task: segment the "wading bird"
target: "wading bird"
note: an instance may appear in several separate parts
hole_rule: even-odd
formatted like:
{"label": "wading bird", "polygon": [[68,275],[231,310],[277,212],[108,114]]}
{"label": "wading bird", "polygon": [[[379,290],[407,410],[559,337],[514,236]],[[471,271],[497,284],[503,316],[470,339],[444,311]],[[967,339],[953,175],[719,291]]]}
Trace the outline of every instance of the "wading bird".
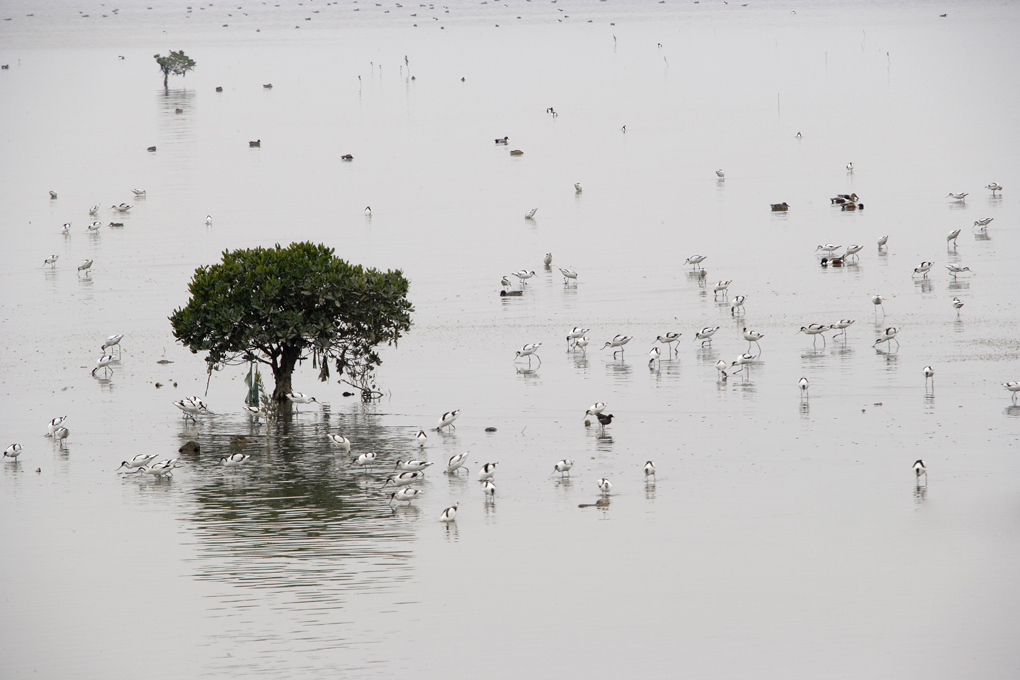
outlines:
{"label": "wading bird", "polygon": [[818,336],[822,336],[824,349],[826,342],[824,332],[831,329],[831,327],[826,325],[813,323],[806,327],[801,327],[798,333],[802,332],[813,337],[813,345],[814,347]]}
{"label": "wading bird", "polygon": [[615,359],[617,353],[620,353],[622,357],[624,351],[623,346],[632,340],[632,336],[629,336],[620,334],[615,336],[612,340],[606,342],[602,349],[610,348],[614,348],[613,357]]}
{"label": "wading bird", "polygon": [[719,326],[715,327],[706,327],[695,333],[695,340],[701,340],[702,347],[711,345],[712,338],[719,329]]}
{"label": "wading bird", "polygon": [[454,430],[453,423],[459,416],[460,410],[459,409],[448,412],[441,415],[437,425],[436,430],[439,431],[446,427],[452,427]]}

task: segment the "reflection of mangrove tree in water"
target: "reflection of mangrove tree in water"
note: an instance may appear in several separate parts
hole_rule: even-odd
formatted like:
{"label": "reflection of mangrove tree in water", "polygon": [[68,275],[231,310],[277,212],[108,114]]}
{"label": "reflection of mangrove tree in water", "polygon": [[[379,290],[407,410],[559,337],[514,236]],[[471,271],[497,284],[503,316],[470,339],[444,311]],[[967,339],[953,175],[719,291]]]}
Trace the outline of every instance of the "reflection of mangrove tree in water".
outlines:
{"label": "reflection of mangrove tree in water", "polygon": [[218,464],[219,455],[203,452],[203,459],[192,462],[196,476],[205,480],[191,491],[195,502],[189,525],[196,538],[196,576],[200,579],[283,591],[300,601],[336,601],[345,599],[343,590],[380,587],[389,582],[410,578],[408,561],[414,532],[409,523],[397,522],[380,489],[391,464],[384,462],[368,472],[353,469],[330,449],[321,427],[308,427],[310,437],[297,436],[293,428],[281,427],[283,433],[260,439],[247,452],[253,457],[242,466],[226,468]]}

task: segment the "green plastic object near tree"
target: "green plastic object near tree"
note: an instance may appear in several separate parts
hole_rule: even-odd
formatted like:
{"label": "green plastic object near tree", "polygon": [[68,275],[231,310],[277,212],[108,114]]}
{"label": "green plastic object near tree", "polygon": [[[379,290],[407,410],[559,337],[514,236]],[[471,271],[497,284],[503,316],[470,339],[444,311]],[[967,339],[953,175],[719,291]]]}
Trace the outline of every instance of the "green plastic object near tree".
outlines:
{"label": "green plastic object near tree", "polygon": [[176,75],[185,76],[188,71],[194,70],[196,63],[193,59],[184,54],[183,49],[178,51],[170,51],[167,56],[162,56],[158,54],[154,56],[164,76],[164,88],[168,89],[168,79],[169,75]]}
{"label": "green plastic object near tree", "polygon": [[285,396],[292,391],[291,376],[298,360],[311,357],[320,370],[319,380],[327,381],[332,362],[340,380],[360,390],[365,400],[379,395],[372,377],[381,360],[375,348],[382,343],[393,344],[410,328],[413,307],[407,299],[409,284],[400,271],[379,271],[348,263],[334,256],[333,248],[304,241],[281,247],[224,251],[221,263],[197,268],[189,286],[191,300],[169,317],[175,338],[195,352],[205,351],[210,366],[256,361],[271,366],[275,380],[274,402],[289,404]]}

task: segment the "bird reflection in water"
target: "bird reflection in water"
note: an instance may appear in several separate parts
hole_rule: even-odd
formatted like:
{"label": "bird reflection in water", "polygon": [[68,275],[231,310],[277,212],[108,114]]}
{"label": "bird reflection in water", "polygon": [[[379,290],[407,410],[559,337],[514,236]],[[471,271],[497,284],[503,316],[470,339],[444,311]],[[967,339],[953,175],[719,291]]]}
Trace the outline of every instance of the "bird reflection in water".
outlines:
{"label": "bird reflection in water", "polygon": [[919,504],[925,501],[927,496],[927,482],[919,481],[915,483],[914,492],[914,497],[915,503]]}

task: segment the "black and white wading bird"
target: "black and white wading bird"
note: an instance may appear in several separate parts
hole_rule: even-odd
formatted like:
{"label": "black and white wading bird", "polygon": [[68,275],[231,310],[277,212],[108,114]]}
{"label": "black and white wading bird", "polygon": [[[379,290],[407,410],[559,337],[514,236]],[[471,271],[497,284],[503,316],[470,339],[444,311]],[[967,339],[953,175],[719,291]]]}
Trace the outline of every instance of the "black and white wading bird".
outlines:
{"label": "black and white wading bird", "polygon": [[538,361],[541,367],[541,360],[537,353],[538,349],[540,348],[542,343],[529,343],[524,345],[522,349],[517,351],[515,357],[515,362],[521,358],[526,357],[528,358],[528,366],[531,367],[531,357],[534,356]]}
{"label": "black and white wading bird", "polygon": [[682,334],[678,332],[667,332],[667,333],[657,336],[656,341],[659,343],[666,344],[671,355],[679,352],[678,347],[673,346],[678,343],[679,339]]}
{"label": "black and white wading bird", "polygon": [[443,428],[450,427],[456,429],[453,425],[453,423],[459,416],[460,410],[458,409],[442,414],[438,422],[436,430],[441,432]]}
{"label": "black and white wading bird", "polygon": [[610,348],[614,348],[613,357],[615,359],[618,352],[622,358],[624,351],[623,346],[630,342],[633,336],[618,334],[612,340],[606,342],[602,349]]}
{"label": "black and white wading bird", "polygon": [[462,468],[467,472],[467,467],[464,467],[469,454],[467,452],[460,454],[453,455],[448,461],[447,468],[447,473],[451,474]]}
{"label": "black and white wading bird", "polygon": [[700,340],[702,347],[711,346],[712,338],[719,329],[719,325],[715,327],[706,327],[695,333],[695,339],[696,341]]}

